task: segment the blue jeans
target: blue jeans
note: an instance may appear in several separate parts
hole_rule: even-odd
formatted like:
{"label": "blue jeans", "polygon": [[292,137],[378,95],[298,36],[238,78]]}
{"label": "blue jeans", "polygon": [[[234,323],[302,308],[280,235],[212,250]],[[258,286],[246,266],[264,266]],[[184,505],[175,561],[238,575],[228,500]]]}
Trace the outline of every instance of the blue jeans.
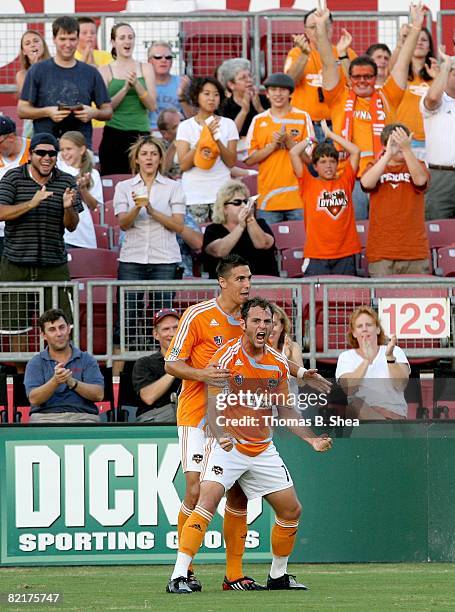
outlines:
{"label": "blue jeans", "polygon": [[360,180],[358,178],[355,183],[355,186],[352,194],[355,212],[355,220],[365,220],[369,218],[369,194],[363,191],[360,184]]}
{"label": "blue jeans", "polygon": [[335,275],[349,275],[356,276],[355,257],[356,256],[353,255],[335,259],[310,259],[308,265],[304,271],[304,276]]}
{"label": "blue jeans", "polygon": [[[145,350],[144,341],[147,316],[162,308],[172,308],[173,292],[167,291],[141,292],[133,290],[125,290],[125,344],[129,350]],[[118,275],[119,280],[141,281],[148,280],[173,280],[177,278],[178,263],[164,264],[146,264],[123,262],[119,262]],[[118,343],[120,336],[120,323],[115,328],[114,339]],[[151,307],[152,313],[148,312],[147,306]],[[120,305],[120,297],[117,301]]]}
{"label": "blue jeans", "polygon": [[303,209],[291,209],[293,210],[277,211],[264,211],[258,210],[256,216],[258,218],[264,219],[268,225],[275,223],[298,220],[303,220]]}
{"label": "blue jeans", "polygon": [[[318,143],[329,142],[333,142],[330,139],[326,140],[324,133],[321,127],[320,122],[313,122],[314,131],[315,133],[315,137],[318,142]],[[328,127],[332,129],[332,122],[329,120],[327,120]]]}

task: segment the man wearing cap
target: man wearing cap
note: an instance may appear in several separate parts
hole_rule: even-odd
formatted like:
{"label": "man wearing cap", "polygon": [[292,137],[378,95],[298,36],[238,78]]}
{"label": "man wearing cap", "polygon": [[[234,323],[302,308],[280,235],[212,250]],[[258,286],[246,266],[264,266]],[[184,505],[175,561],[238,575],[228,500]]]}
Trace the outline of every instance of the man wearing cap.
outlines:
{"label": "man wearing cap", "polygon": [[[75,54],[78,44],[80,26],[75,18],[68,16],[60,16],[52,23],[53,39],[56,50],[55,57],[36,63],[28,70],[18,104],[19,117],[23,119],[33,119],[34,132],[47,132],[59,137],[67,131],[75,130],[84,134],[88,147],[92,148],[92,119],[106,121],[112,117],[112,107],[106,87],[99,71],[94,67],[75,59]],[[92,101],[96,106],[92,107]]]}
{"label": "man wearing cap", "polygon": [[173,399],[179,388],[181,381],[173,375],[166,373],[164,357],[178,327],[179,315],[175,309],[167,308],[156,311],[153,319],[153,337],[159,344],[159,350],[147,356],[142,357],[136,361],[133,369],[132,378],[133,387],[139,398],[139,407],[137,411],[137,421],[151,423],[176,423],[176,405]]}
{"label": "man wearing cap", "polygon": [[[52,134],[38,133],[31,138],[29,163],[7,171],[0,183],[0,221],[6,221],[4,251],[0,266],[0,280],[5,281],[27,282],[32,281],[65,281],[70,279],[63,237],[65,228],[73,232],[79,221],[79,214],[83,209],[74,177],[55,168],[59,146],[58,142]],[[60,304],[70,318],[71,312],[66,294],[62,291],[60,297]],[[51,292],[45,292],[46,309],[51,305]],[[2,329],[13,329],[2,324]]]}
{"label": "man wearing cap", "polygon": [[258,191],[260,195],[257,202],[257,217],[265,219],[268,224],[284,221],[303,219],[302,203],[299,193],[298,182],[292,168],[289,151],[297,143],[307,138],[310,144],[315,137],[311,118],[307,112],[291,106],[290,98],[294,88],[294,80],[284,73],[274,73],[268,77],[265,83],[266,90],[271,106],[268,110],[255,116],[252,121],[247,137],[249,157],[244,161],[248,165],[259,165],[258,182]]}
{"label": "man wearing cap", "polygon": [[[28,162],[29,156],[30,139],[16,135],[16,123],[9,117],[1,114],[0,119],[0,180],[7,170],[24,164]],[[2,254],[4,242],[4,222],[0,222],[0,258]]]}

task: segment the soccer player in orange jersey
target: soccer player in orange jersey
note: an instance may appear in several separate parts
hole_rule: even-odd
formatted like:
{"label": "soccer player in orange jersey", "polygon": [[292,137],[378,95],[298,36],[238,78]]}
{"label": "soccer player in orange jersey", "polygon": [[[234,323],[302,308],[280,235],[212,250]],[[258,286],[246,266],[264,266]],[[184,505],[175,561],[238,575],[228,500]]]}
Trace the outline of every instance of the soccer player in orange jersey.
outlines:
{"label": "soccer player in orange jersey", "polygon": [[[286,358],[267,344],[272,329],[273,309],[269,302],[261,298],[252,298],[241,307],[241,326],[243,333],[240,338],[231,340],[215,353],[211,361],[211,366],[217,366],[230,373],[229,380],[225,379],[225,388],[220,389],[217,381],[209,384],[209,403],[207,417],[213,437],[208,439],[201,478],[200,495],[196,506],[182,530],[176,564],[166,590],[175,594],[191,593],[187,578],[188,569],[203,540],[207,528],[225,491],[229,491],[235,482],[239,483],[248,498],[265,497],[275,511],[277,517],[271,533],[273,560],[267,583],[267,589],[307,589],[287,573],[287,562],[294,546],[301,509],[290,475],[272,442],[271,429],[272,405],[267,399],[267,393],[273,392],[273,404],[279,398],[279,415],[285,418],[293,417],[300,418],[290,402],[288,385],[289,371]],[[316,437],[310,428],[288,421],[288,427],[317,451],[325,451],[331,449],[332,441],[326,436]],[[226,410],[217,403],[232,393],[237,400]],[[254,394],[254,398],[245,400],[245,395],[240,395],[240,390]],[[262,403],[259,407],[255,402],[258,397],[259,388]],[[246,418],[246,426],[239,421],[242,417]]]}
{"label": "soccer player in orange jersey", "polygon": [[[229,370],[221,367],[216,362],[209,363],[215,351],[232,338],[237,339],[241,333],[239,317],[241,305],[248,300],[251,281],[251,273],[247,262],[238,255],[230,255],[220,260],[216,270],[221,291],[218,297],[189,307],[182,316],[176,333],[165,357],[167,372],[183,380],[182,390],[178,399],[177,420],[182,466],[186,482],[186,493],[178,516],[178,530],[179,538],[184,525],[194,508],[199,496],[199,484],[206,439],[204,428],[206,405],[206,385],[221,384],[229,378]],[[224,520],[224,536],[226,543],[226,580],[234,590],[250,590],[263,588],[252,579],[243,575],[242,563],[247,527],[247,500],[240,486],[236,485],[228,492]],[[191,590],[201,590],[200,584],[190,567],[186,579]]]}

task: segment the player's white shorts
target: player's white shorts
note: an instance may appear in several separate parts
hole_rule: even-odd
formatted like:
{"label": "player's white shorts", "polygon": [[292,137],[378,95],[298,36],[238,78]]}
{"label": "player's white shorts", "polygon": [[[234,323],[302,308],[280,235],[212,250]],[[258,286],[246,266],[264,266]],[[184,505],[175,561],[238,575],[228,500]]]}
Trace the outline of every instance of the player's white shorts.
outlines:
{"label": "player's white shorts", "polygon": [[252,457],[239,452],[235,447],[229,452],[223,450],[215,439],[208,439],[205,451],[201,480],[214,481],[223,485],[226,491],[230,489],[237,480],[248,499],[252,499],[291,487],[294,484],[286,466],[272,442],[265,451],[256,456]]}
{"label": "player's white shorts", "polygon": [[204,455],[204,449],[207,439],[203,429],[186,426],[179,426],[178,431],[180,454],[183,472],[187,472],[192,471],[197,472],[201,472]]}

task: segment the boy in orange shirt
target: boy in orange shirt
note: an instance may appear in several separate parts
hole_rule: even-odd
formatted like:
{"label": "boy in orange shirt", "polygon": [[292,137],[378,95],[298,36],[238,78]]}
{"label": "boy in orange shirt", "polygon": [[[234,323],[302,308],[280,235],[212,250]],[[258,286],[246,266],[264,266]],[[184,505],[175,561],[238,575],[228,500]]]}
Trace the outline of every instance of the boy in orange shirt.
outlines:
{"label": "boy in orange shirt", "polygon": [[413,136],[405,125],[396,123],[386,126],[381,135],[381,141],[385,148],[384,153],[376,163],[368,168],[361,178],[362,188],[370,193],[370,218],[366,253],[369,264],[370,277],[378,277],[393,274],[430,274],[429,245],[426,233],[424,196],[429,180],[429,173],[424,163],[418,160],[411,148]]}
{"label": "boy in orange shirt", "polygon": [[[308,142],[299,143],[289,152],[295,173],[299,180],[301,196],[304,204],[304,217],[307,237],[304,249],[305,262],[303,266],[304,276],[312,276],[326,274],[356,275],[355,254],[360,252],[361,247],[356,228],[352,198],[360,156],[360,148],[330,130],[325,121],[321,121],[321,126],[327,139],[331,139],[349,154],[349,161],[345,166],[341,174],[337,177],[339,154],[334,145],[326,142],[315,146],[310,159],[305,152]],[[306,167],[311,163],[319,176],[314,177]]]}

